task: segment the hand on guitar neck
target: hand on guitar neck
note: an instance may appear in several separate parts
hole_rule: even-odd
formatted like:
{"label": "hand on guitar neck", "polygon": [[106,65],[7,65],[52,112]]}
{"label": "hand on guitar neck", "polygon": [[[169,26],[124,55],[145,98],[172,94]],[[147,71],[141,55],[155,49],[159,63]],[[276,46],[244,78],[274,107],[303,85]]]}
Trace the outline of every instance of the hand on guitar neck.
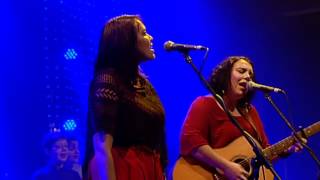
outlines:
{"label": "hand on guitar neck", "polygon": [[300,138],[300,141],[295,138],[294,136],[293,136],[296,142],[296,143],[291,146],[286,150],[283,151],[283,153],[280,153],[279,156],[283,158],[284,157],[286,157],[294,153],[301,151],[303,148],[302,144],[300,142],[301,140],[301,142],[305,144],[307,143],[307,139],[303,137],[298,137]]}

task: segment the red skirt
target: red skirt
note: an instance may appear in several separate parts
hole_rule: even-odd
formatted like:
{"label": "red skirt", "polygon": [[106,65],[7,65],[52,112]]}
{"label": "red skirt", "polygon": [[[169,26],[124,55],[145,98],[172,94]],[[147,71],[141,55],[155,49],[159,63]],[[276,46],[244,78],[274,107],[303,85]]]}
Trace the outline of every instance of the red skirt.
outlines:
{"label": "red skirt", "polygon": [[[165,179],[161,165],[160,160],[160,154],[153,151],[148,148],[139,146],[138,147],[134,146],[136,147],[124,148],[113,147],[112,152],[114,163],[116,174],[116,179],[119,180],[163,180]],[[89,169],[98,169],[91,166],[95,166],[94,163],[90,163]],[[94,175],[88,179],[93,179]],[[89,175],[90,177],[90,172]]]}

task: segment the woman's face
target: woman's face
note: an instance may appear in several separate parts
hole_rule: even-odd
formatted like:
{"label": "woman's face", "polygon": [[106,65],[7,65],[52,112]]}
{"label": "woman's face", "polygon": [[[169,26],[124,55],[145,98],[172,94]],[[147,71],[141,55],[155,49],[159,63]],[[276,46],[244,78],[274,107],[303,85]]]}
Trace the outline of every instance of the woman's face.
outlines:
{"label": "woman's face", "polygon": [[230,82],[229,87],[226,94],[232,97],[236,100],[238,100],[244,97],[248,91],[248,87],[247,86],[249,81],[251,81],[253,77],[253,69],[250,63],[242,59],[241,59],[236,62],[233,65],[230,76]]}
{"label": "woman's face", "polygon": [[137,43],[136,45],[138,53],[138,57],[139,61],[144,60],[150,59],[154,59],[155,57],[155,53],[153,48],[152,50],[152,43],[153,37],[147,33],[145,25],[139,20],[136,20],[137,30]]}

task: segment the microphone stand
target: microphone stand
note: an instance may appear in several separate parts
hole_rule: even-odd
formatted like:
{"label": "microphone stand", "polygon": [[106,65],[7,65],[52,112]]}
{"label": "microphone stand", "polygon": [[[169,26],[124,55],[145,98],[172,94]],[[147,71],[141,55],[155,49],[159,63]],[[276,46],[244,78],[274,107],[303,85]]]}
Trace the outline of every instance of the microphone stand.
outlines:
{"label": "microphone stand", "polygon": [[304,142],[302,140],[298,135],[298,133],[297,131],[289,121],[284,115],[278,107],[274,102],[271,97],[269,93],[265,93],[265,98],[269,101],[272,106],[280,116],[285,122],[286,124],[291,130],[293,134],[293,135],[298,142],[305,148],[306,148],[309,153],[316,163],[320,171],[320,162],[318,158],[316,156],[312,149]]}
{"label": "microphone stand", "polygon": [[240,131],[252,147],[254,152],[256,156],[252,162],[255,168],[254,171],[254,179],[257,180],[259,175],[259,169],[261,165],[263,165],[267,168],[271,170],[272,174],[279,180],[281,180],[280,176],[277,173],[274,169],[271,163],[264,155],[260,146],[256,144],[254,139],[250,136],[250,134],[243,129],[243,128],[227,109],[223,100],[221,96],[215,93],[213,89],[206,80],[201,73],[197,68],[192,61],[192,59],[189,54],[188,50],[184,51],[180,51],[182,52],[186,62],[191,65],[193,69],[196,73],[200,79],[201,81],[205,86],[218,102],[226,113],[230,120]]}

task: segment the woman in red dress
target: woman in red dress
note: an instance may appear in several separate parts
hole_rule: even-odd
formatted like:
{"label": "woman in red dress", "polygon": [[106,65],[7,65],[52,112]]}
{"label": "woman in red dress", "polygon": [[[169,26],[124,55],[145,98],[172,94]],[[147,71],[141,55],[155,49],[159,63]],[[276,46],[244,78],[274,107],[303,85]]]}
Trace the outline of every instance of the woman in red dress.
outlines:
{"label": "woman in red dress", "polygon": [[[247,171],[239,164],[227,159],[213,149],[223,148],[243,135],[241,133],[231,121],[220,105],[212,95],[198,97],[192,104],[187,115],[182,128],[181,137],[181,145],[180,154],[185,157],[194,159],[202,163],[211,168],[217,168],[221,170],[226,178],[231,180],[238,179],[246,179],[249,175]],[[215,68],[209,80],[210,85],[215,91],[219,95],[223,98],[226,108],[244,129],[264,148],[269,145],[268,140],[258,113],[254,106],[250,103],[254,92],[248,90],[248,81],[254,81],[254,76],[253,63],[246,57],[238,56],[229,57]],[[301,145],[294,145],[288,149],[287,153],[293,152],[301,149]],[[236,153],[239,148],[231,150]]]}

